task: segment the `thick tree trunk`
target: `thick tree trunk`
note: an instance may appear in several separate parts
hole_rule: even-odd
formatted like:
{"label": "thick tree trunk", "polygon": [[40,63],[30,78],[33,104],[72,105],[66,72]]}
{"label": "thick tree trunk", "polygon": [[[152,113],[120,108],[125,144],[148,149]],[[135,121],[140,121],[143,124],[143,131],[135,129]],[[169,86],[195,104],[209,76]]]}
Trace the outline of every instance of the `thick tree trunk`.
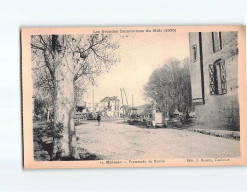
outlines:
{"label": "thick tree trunk", "polygon": [[[54,67],[55,67],[55,72],[54,76],[55,82],[55,96],[54,105],[55,103],[54,112],[54,134],[59,136],[54,136],[53,159],[80,159],[77,151],[77,147],[76,134],[74,120],[74,101],[75,103],[74,95],[74,91],[73,74],[70,70],[70,64],[67,64],[71,61],[65,59],[62,56],[57,62]],[[60,125],[61,132],[56,133],[59,129]]]}
{"label": "thick tree trunk", "polygon": [[167,117],[167,112],[166,111],[162,111],[162,121],[164,125],[165,128],[167,125],[167,119],[166,121]]}

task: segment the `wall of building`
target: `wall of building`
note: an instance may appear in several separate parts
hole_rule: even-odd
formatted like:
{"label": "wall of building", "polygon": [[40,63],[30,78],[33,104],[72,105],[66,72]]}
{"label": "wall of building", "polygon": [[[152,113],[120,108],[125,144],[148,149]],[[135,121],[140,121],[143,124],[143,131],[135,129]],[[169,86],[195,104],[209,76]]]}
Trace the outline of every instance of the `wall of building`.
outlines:
{"label": "wall of building", "polygon": [[[116,118],[120,117],[120,113],[119,100],[108,100],[110,101],[106,101],[100,102],[100,110],[103,111],[107,111],[107,115],[110,117],[112,117]],[[109,107],[110,105],[110,109]]]}
{"label": "wall of building", "polygon": [[[204,83],[205,105],[198,105],[194,108],[197,115],[197,122],[206,126],[213,129],[220,129],[239,130],[239,113],[238,90],[238,51],[237,32],[221,32],[222,50],[214,53],[213,50],[212,33],[202,33],[202,47],[203,61]],[[214,63],[214,62],[219,59],[225,60],[226,73],[227,93],[223,95],[211,95],[210,92],[209,69],[209,65]],[[192,79],[192,89],[194,84]]]}
{"label": "wall of building", "polygon": [[120,114],[119,110],[120,112],[119,107],[119,100],[114,100],[112,103],[112,108],[113,116],[118,118],[119,116],[120,118]]}
{"label": "wall of building", "polygon": [[[202,89],[201,67],[200,60],[201,57],[200,52],[199,36],[199,32],[194,32],[189,34],[190,48],[190,62],[191,60],[190,67],[191,83],[193,83],[192,87],[191,85],[192,91],[192,96],[193,102],[197,104],[201,104],[203,100]],[[194,60],[194,52],[193,48],[194,46],[197,48],[196,53],[196,60]]]}

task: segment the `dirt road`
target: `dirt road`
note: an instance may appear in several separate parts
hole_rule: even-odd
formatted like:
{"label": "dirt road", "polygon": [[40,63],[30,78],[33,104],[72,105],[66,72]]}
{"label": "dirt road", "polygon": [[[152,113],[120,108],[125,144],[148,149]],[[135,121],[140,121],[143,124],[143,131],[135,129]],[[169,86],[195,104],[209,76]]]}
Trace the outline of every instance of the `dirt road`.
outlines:
{"label": "dirt road", "polygon": [[89,152],[101,156],[104,160],[129,159],[151,159],[174,158],[205,158],[236,157],[240,156],[240,142],[236,140],[232,140],[213,136],[205,135],[199,133],[182,130],[168,129],[163,128],[161,129],[145,129],[119,122],[101,122],[100,127],[96,121],[86,121],[83,125],[77,126],[77,136],[79,136],[79,146],[86,149]]}

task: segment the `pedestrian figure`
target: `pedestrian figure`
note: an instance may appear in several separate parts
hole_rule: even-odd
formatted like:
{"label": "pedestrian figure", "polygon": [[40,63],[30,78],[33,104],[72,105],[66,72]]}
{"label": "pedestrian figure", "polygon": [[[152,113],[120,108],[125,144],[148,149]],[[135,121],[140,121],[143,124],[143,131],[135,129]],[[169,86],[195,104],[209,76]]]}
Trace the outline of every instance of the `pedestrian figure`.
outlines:
{"label": "pedestrian figure", "polygon": [[98,112],[97,117],[98,124],[100,127],[101,116]]}

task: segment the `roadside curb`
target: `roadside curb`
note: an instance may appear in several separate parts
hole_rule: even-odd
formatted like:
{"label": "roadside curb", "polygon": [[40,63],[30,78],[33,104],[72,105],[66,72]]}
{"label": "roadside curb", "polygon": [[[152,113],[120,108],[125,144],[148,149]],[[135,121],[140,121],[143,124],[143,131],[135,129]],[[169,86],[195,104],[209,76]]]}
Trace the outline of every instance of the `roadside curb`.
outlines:
{"label": "roadside curb", "polygon": [[225,138],[227,139],[231,139],[240,141],[240,132],[238,131],[234,131],[220,130],[216,130],[200,129],[185,129],[185,130],[199,133],[212,136]]}

